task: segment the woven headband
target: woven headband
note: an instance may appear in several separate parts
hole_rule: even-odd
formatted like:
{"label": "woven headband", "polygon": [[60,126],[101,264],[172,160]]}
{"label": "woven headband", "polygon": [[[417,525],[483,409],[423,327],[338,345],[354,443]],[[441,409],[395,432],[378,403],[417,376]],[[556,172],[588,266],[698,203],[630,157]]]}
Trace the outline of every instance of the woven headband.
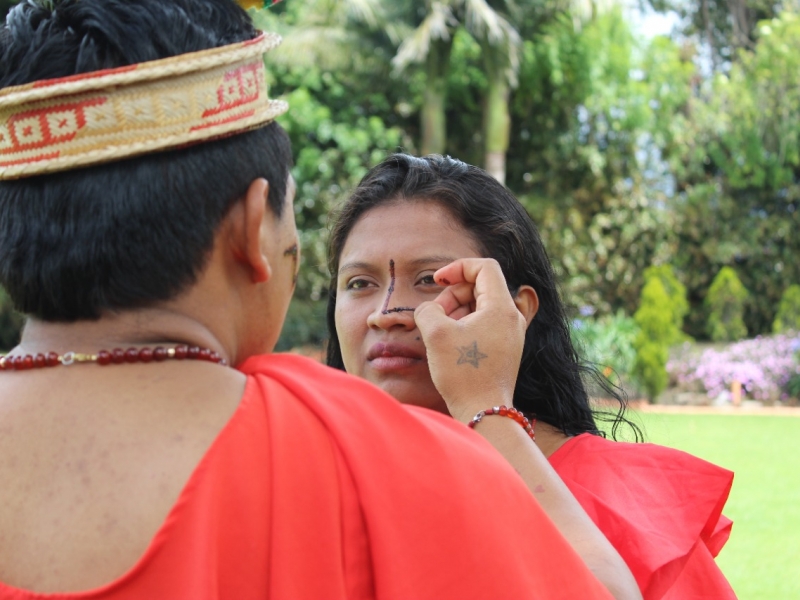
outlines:
{"label": "woven headband", "polygon": [[282,39],[277,34],[263,33],[256,38],[239,43],[139,64],[56,79],[44,80],[0,90],[0,181],[106,162],[185,145],[263,126],[288,109],[286,102],[268,99],[266,87],[263,54],[276,47]]}

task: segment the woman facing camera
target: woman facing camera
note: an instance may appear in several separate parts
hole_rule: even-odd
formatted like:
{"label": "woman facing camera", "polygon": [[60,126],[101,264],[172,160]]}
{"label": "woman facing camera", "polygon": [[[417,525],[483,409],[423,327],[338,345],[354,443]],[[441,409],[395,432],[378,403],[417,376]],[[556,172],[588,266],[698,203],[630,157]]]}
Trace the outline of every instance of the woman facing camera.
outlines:
{"label": "woman facing camera", "polygon": [[[426,407],[449,415],[476,429],[511,463],[568,540],[608,588],[627,594],[631,572],[644,599],[736,598],[714,560],[729,536],[731,524],[721,513],[733,480],[730,472],[685,453],[651,444],[633,444],[608,440],[599,429],[583,381],[594,370],[582,364],[569,336],[569,325],[552,266],[533,222],[515,197],[485,171],[448,157],[432,156],[421,158],[397,153],[371,170],[344,204],[332,227],[329,251],[330,284],[328,364],[371,381],[403,403]],[[506,284],[491,331],[477,326],[470,317]],[[526,327],[521,362],[505,339],[504,331]],[[461,332],[460,345],[442,343],[448,326]],[[457,388],[468,392],[455,396],[438,392]],[[625,422],[622,405],[613,427]],[[441,313],[451,316],[444,327]]]}

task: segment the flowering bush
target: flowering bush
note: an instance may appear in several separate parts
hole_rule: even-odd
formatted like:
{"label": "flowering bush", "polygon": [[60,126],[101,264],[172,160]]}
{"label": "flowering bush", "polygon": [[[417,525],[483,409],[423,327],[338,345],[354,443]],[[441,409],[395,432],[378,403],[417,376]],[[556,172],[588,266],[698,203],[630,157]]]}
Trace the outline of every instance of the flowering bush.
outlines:
{"label": "flowering bush", "polygon": [[790,380],[800,374],[795,354],[800,348],[800,334],[795,333],[790,335],[778,335],[741,341],[728,346],[722,350],[708,349],[700,355],[688,356],[668,362],[667,369],[673,379],[679,384],[689,385],[699,382],[710,397],[714,398],[730,388],[733,381],[740,381],[744,391],[753,398],[760,400],[774,400],[785,398]]}

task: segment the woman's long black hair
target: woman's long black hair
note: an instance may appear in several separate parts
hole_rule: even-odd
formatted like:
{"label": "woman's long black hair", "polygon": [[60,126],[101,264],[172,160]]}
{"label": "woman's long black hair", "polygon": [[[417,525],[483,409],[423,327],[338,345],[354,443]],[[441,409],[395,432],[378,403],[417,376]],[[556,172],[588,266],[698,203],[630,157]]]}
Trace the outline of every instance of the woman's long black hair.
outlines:
{"label": "woman's long black hair", "polygon": [[[327,353],[327,365],[345,370],[334,319],[337,289],[336,280],[341,252],[354,225],[368,210],[385,203],[404,199],[434,201],[448,209],[477,242],[484,256],[494,258],[499,262],[512,295],[524,284],[535,288],[539,298],[539,310],[527,330],[514,396],[514,406],[526,414],[553,425],[567,435],[587,433],[605,435],[597,426],[597,420],[612,422],[612,437],[616,437],[618,426],[624,422],[632,427],[636,440],[642,439],[639,429],[624,416],[627,401],[593,366],[583,364],[571,340],[568,320],[551,263],[533,221],[519,202],[505,187],[483,170],[452,158],[433,155],[421,158],[403,154],[394,154],[369,171],[334,218],[328,247],[328,265],[331,277],[328,300],[327,321],[330,337]],[[605,392],[619,403],[615,413],[600,412],[592,409],[584,382],[587,377],[594,380]]]}

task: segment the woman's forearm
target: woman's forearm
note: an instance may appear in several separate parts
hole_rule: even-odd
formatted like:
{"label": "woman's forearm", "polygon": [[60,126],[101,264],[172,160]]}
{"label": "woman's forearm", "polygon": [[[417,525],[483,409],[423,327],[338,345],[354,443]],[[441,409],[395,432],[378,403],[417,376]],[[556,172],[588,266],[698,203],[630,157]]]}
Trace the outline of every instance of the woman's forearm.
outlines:
{"label": "woman's forearm", "polygon": [[517,423],[507,418],[493,417],[484,419],[474,428],[495,447],[517,471],[549,517],[594,574],[618,600],[633,600],[642,598],[638,585],[622,558],[586,513],[539,449]]}

